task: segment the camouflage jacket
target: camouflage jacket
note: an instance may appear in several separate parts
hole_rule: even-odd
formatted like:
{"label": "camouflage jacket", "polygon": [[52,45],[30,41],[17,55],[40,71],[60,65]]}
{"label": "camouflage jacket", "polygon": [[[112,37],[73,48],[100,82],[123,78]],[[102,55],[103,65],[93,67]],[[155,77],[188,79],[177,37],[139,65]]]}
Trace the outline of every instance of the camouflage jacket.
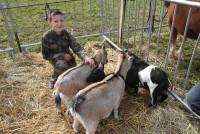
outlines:
{"label": "camouflage jacket", "polygon": [[71,48],[74,53],[81,59],[84,60],[86,56],[86,51],[81,47],[79,43],[77,43],[75,38],[66,30],[63,31],[60,35],[56,34],[56,32],[52,30],[50,30],[45,33],[44,34],[42,38],[42,54],[44,59],[51,61],[53,60],[54,55],[59,54],[63,54],[63,57],[65,53],[71,54],[69,47],[70,48]]}

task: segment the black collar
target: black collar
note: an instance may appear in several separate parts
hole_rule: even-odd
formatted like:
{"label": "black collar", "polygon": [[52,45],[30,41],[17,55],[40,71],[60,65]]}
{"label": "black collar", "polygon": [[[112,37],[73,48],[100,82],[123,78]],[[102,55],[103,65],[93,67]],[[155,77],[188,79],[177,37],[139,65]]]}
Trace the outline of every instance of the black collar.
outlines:
{"label": "black collar", "polygon": [[96,62],[95,57],[92,58],[96,66],[97,65],[98,67],[97,62],[97,60]]}
{"label": "black collar", "polygon": [[121,76],[123,75],[116,73],[118,74],[114,73],[113,72],[114,76],[118,77],[117,76],[121,77],[125,82],[125,80],[124,76]]}
{"label": "black collar", "polygon": [[124,76],[120,75],[122,74],[116,74],[123,79],[125,82],[125,80]]}

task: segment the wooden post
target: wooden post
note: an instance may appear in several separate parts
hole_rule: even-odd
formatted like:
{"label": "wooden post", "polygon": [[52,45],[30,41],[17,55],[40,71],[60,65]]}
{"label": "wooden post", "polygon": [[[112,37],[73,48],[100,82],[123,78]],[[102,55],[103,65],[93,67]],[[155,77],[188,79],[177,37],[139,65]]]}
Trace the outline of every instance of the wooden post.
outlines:
{"label": "wooden post", "polygon": [[123,32],[123,27],[125,16],[126,2],[126,0],[121,0],[120,10],[120,14],[119,27],[119,45],[122,46],[122,42]]}

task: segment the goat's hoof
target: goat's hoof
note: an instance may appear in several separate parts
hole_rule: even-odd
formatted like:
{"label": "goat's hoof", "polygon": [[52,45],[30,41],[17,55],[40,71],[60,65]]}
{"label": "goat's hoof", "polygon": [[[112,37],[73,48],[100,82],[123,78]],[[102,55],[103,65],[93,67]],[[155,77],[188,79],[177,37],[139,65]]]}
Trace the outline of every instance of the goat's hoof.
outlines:
{"label": "goat's hoof", "polygon": [[152,107],[153,106],[150,102],[150,104],[148,104],[148,107]]}
{"label": "goat's hoof", "polygon": [[69,120],[70,123],[72,123],[74,119],[73,118],[73,117],[70,113],[68,109],[65,113],[65,117]]}
{"label": "goat's hoof", "polygon": [[62,112],[66,113],[64,114],[68,116],[70,115],[70,111],[66,109]]}
{"label": "goat's hoof", "polygon": [[73,129],[75,133],[76,134],[80,131]]}
{"label": "goat's hoof", "polygon": [[51,93],[53,94],[51,95],[55,97],[56,93],[56,90],[55,90]]}
{"label": "goat's hoof", "polygon": [[60,108],[62,109],[58,108],[57,110],[57,114],[65,115],[66,109],[64,108]]}
{"label": "goat's hoof", "polygon": [[115,115],[114,118],[118,120],[119,120],[119,116],[117,115]]}
{"label": "goat's hoof", "polygon": [[78,127],[73,126],[73,131],[76,133],[80,132],[79,131]]}
{"label": "goat's hoof", "polygon": [[123,117],[119,117],[119,116],[116,118],[115,119],[119,121],[124,119],[121,118]]}
{"label": "goat's hoof", "polygon": [[57,114],[62,114],[62,111],[59,109],[57,109]]}
{"label": "goat's hoof", "polygon": [[156,107],[158,105],[156,104],[149,103],[148,106],[149,107]]}
{"label": "goat's hoof", "polygon": [[154,104],[150,103],[149,105],[148,103],[148,107],[154,107],[154,109],[157,105],[158,104]]}

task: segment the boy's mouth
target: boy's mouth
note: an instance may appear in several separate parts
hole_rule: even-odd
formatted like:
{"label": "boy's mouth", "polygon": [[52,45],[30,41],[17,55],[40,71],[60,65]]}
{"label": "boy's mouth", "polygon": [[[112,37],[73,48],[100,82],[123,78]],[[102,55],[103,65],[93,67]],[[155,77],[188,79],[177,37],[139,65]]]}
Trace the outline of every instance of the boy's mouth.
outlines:
{"label": "boy's mouth", "polygon": [[63,29],[63,27],[57,27],[57,29]]}

